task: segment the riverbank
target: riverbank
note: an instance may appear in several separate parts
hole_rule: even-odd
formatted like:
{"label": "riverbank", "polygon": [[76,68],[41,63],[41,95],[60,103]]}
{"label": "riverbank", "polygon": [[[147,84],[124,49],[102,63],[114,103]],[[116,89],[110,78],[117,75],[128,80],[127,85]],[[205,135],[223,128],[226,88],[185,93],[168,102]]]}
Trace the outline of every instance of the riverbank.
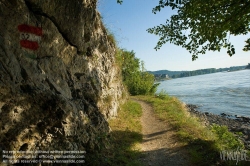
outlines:
{"label": "riverbank", "polygon": [[188,104],[185,106],[189,109],[186,109],[193,115],[198,117],[203,121],[206,126],[209,126],[213,124],[223,125],[228,127],[229,131],[233,133],[243,142],[246,149],[250,150],[250,118],[246,117],[236,116],[234,120],[233,117],[223,113],[221,115],[217,115],[210,113],[206,112],[202,112],[198,110],[199,107],[195,105]]}
{"label": "riverbank", "polygon": [[[165,94],[160,94],[156,96],[131,96],[131,99],[139,103],[129,101],[124,104],[119,111],[117,117],[109,120],[110,132],[108,135],[104,135],[109,141],[109,147],[102,147],[102,150],[92,155],[88,154],[85,161],[91,165],[132,165],[136,166],[149,165],[164,165],[172,163],[171,165],[235,165],[236,161],[240,165],[249,165],[249,161],[241,159],[235,161],[233,157],[227,156],[230,158],[224,161],[219,154],[223,151],[228,151],[241,150],[245,149],[242,143],[238,139],[240,132],[233,134],[224,127],[217,125],[209,125],[216,121],[220,122],[216,124],[235,124],[229,118],[225,119],[218,117],[213,117],[212,113],[207,115],[198,111],[198,107],[191,105],[186,105],[175,97],[171,97]],[[236,131],[241,124],[237,124],[233,125]],[[249,151],[246,155],[249,156]]]}
{"label": "riverbank", "polygon": [[[161,120],[171,125],[176,133],[176,141],[184,144],[190,155],[190,161],[195,165],[235,165],[234,159],[229,156],[229,160],[225,160],[220,157],[220,153],[223,151],[229,151],[231,152],[238,149],[241,150],[245,150],[244,146],[242,142],[239,138],[240,132],[236,133],[239,135],[237,135],[229,131],[226,127],[215,124],[209,126],[210,122],[202,120],[198,117],[188,111],[187,106],[182,102],[175,97],[171,97],[164,93],[160,93],[155,96],[135,96],[136,99],[142,100],[148,103],[153,107],[155,115]],[[249,165],[249,161],[242,160],[237,164],[244,165]],[[247,156],[249,155],[249,151],[247,151]]]}

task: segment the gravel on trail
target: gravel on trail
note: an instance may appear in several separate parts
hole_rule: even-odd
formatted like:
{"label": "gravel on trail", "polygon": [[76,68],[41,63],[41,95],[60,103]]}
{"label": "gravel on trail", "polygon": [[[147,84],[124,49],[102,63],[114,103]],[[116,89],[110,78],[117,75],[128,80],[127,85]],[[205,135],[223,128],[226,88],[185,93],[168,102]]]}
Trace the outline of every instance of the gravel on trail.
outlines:
{"label": "gravel on trail", "polygon": [[183,145],[179,143],[175,135],[176,133],[168,123],[156,117],[154,113],[153,109],[151,105],[143,101],[133,99],[140,104],[142,108],[143,114],[141,118],[142,127],[143,141],[141,145],[141,150],[144,156],[140,159],[143,165],[152,166],[186,166],[190,165],[188,159],[189,157],[187,151]]}

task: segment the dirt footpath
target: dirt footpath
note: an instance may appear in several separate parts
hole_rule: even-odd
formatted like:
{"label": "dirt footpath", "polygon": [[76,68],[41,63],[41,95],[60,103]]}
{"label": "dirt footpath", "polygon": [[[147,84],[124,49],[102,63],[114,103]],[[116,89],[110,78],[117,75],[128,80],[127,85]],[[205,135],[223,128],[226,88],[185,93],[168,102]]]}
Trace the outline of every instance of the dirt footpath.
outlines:
{"label": "dirt footpath", "polygon": [[185,166],[190,165],[188,161],[188,155],[185,149],[181,144],[177,142],[177,140],[174,135],[175,133],[170,126],[165,122],[161,120],[154,115],[152,106],[145,102],[137,100],[133,100],[139,103],[142,107],[143,113],[141,120],[142,125],[143,143],[142,141],[141,149],[144,155],[141,159],[142,163],[147,166]]}

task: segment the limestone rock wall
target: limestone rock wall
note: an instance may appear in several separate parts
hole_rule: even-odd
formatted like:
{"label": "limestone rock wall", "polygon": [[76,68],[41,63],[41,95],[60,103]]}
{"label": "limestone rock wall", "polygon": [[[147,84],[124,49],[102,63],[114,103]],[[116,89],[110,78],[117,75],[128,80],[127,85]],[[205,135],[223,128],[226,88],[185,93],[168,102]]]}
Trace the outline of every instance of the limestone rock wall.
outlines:
{"label": "limestone rock wall", "polygon": [[7,150],[28,150],[30,151],[38,149],[47,150],[85,150],[89,151],[97,149],[103,142],[103,136],[109,132],[109,127],[107,121],[109,117],[116,116],[120,101],[123,95],[123,86],[121,82],[119,71],[115,62],[115,46],[108,38],[107,33],[100,19],[100,15],[96,9],[96,0],[0,0],[0,148]]}

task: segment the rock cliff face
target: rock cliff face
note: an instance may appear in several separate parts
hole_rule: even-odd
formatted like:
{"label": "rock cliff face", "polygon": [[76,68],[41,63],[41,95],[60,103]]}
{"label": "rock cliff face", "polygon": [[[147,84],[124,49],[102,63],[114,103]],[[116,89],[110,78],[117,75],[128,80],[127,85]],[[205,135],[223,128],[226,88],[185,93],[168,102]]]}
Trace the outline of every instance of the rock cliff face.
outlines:
{"label": "rock cliff face", "polygon": [[96,9],[96,0],[0,0],[0,148],[7,150],[74,150],[96,150],[103,143],[105,135],[109,132],[109,127],[106,119],[112,116],[116,116],[120,101],[123,95],[123,89],[118,68],[115,62],[115,47],[108,35],[100,19],[100,15]]}

